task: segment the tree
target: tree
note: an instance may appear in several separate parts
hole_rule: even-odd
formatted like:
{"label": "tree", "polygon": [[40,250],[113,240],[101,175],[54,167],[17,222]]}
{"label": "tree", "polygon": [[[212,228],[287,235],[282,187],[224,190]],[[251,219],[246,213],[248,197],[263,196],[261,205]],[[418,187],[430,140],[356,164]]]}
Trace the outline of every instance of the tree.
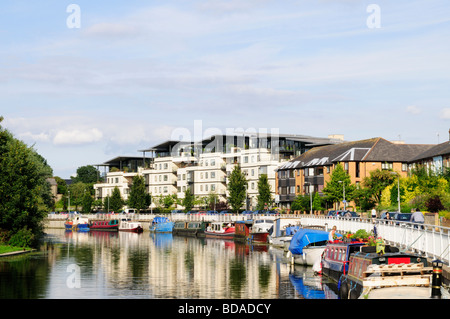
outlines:
{"label": "tree", "polygon": [[219,202],[219,196],[214,192],[210,192],[206,198],[205,197],[205,202],[207,206],[210,210],[213,210],[217,207],[215,207]]}
{"label": "tree", "polygon": [[355,190],[355,185],[352,185],[350,177],[344,169],[342,165],[338,163],[333,171],[331,175],[331,180],[327,184],[323,191],[333,203],[343,201],[344,197],[344,186],[345,188],[345,197],[347,201],[353,199],[353,194]]}
{"label": "tree", "polygon": [[71,177],[74,183],[75,182],[82,182],[88,184],[92,184],[98,182],[99,172],[95,167],[91,165],[86,165],[88,166],[83,166],[78,168],[77,171],[77,176],[75,177]]}
{"label": "tree", "polygon": [[291,210],[294,211],[309,211],[310,209],[310,195],[298,195],[294,200],[292,204],[291,205]]}
{"label": "tree", "polygon": [[392,171],[383,170],[377,169],[377,170],[370,172],[370,176],[365,178],[363,182],[364,187],[368,190],[368,195],[373,199],[376,204],[380,204],[383,190],[387,187],[392,184],[396,177],[396,176],[392,174]]}
{"label": "tree", "polygon": [[142,176],[137,175],[133,178],[128,201],[128,206],[137,209],[139,214],[140,211],[149,207],[151,203],[151,195],[146,192],[145,181]]}
{"label": "tree", "polygon": [[83,196],[81,204],[82,208],[82,213],[83,213],[87,214],[91,212],[94,201],[94,200],[90,192],[85,192]]}
{"label": "tree", "polygon": [[185,195],[182,201],[182,206],[186,207],[185,208],[185,212],[187,212],[191,210],[194,205],[195,197],[193,194],[191,194],[190,188],[187,188],[184,194]]}
{"label": "tree", "polygon": [[261,174],[258,181],[258,188],[257,205],[257,209],[260,210],[264,210],[266,205],[271,205],[272,201],[271,188],[270,183],[269,185],[267,174]]}
{"label": "tree", "polygon": [[[33,149],[21,141],[16,139],[11,133],[0,126],[0,229],[2,232],[2,240],[10,244],[21,246],[31,246],[35,245],[43,232],[43,220],[53,202],[52,196],[47,178],[52,177],[53,173],[46,160]],[[0,124],[3,119],[0,115]]]}
{"label": "tree", "polygon": [[120,211],[122,209],[124,205],[124,200],[122,199],[120,191],[118,187],[116,186],[113,191],[111,196],[109,200],[109,211],[113,211],[116,212]]}
{"label": "tree", "polygon": [[315,192],[313,196],[313,211],[322,211],[324,209],[323,206],[323,201],[321,197],[318,192]]}
{"label": "tree", "polygon": [[83,200],[83,198],[86,192],[90,194],[90,191],[88,185],[82,182],[79,182],[72,184],[69,186],[70,196],[70,205],[73,206],[75,205],[75,210],[77,211],[79,206],[82,206]]}
{"label": "tree", "polygon": [[229,178],[229,182],[227,187],[229,192],[228,200],[233,211],[237,213],[244,203],[247,194],[246,193],[247,182],[245,174],[241,170],[240,166],[236,165],[231,173]]}

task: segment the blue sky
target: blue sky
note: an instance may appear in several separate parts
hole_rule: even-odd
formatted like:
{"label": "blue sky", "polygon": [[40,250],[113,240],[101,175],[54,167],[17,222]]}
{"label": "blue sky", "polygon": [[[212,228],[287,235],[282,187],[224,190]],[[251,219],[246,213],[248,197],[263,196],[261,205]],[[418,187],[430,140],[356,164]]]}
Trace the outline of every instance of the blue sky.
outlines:
{"label": "blue sky", "polygon": [[[202,134],[230,129],[256,131],[278,129],[280,133],[299,134],[325,137],[331,134],[344,134],[346,141],[377,137],[420,144],[443,142],[449,139],[450,117],[450,5],[447,1],[362,1],[358,0],[274,1],[270,0],[88,1],[16,1],[0,3],[0,113],[5,119],[2,125],[30,145],[46,158],[57,176],[69,178],[79,166],[102,163],[119,155],[141,155],[137,151],[171,138],[180,128],[194,133],[194,123],[201,123]],[[80,7],[80,28],[69,28],[67,7],[73,3]],[[367,21],[375,12],[367,9],[373,3],[379,8],[379,28],[370,28]]]}

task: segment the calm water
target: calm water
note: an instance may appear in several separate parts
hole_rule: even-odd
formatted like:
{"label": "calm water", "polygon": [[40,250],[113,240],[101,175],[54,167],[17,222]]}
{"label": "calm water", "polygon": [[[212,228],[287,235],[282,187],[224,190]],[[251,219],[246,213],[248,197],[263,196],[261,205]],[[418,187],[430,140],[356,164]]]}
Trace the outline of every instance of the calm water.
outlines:
{"label": "calm water", "polygon": [[182,237],[170,234],[89,232],[83,233],[48,230],[45,243],[39,252],[21,256],[0,258],[0,298],[63,299],[109,299],[113,298],[142,299],[171,299],[175,298],[200,299],[319,299],[337,298],[331,287],[320,277],[315,276],[309,267],[291,266],[284,257],[282,250],[266,246],[255,246],[217,239],[212,240]]}

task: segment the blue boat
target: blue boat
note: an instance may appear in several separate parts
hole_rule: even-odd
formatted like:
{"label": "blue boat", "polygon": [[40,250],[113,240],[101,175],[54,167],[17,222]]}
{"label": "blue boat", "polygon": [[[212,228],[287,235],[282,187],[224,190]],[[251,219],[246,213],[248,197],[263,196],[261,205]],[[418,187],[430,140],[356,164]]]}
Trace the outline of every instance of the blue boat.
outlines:
{"label": "blue boat", "polygon": [[290,242],[289,249],[294,259],[294,263],[304,265],[313,266],[316,261],[320,258],[325,248],[328,241],[329,233],[326,231],[314,229],[301,228],[293,236]]}
{"label": "blue boat", "polygon": [[90,230],[89,226],[89,222],[87,218],[80,217],[75,215],[68,218],[64,224],[67,231],[88,231]]}
{"label": "blue boat", "polygon": [[158,216],[153,219],[151,225],[150,223],[149,229],[151,232],[164,233],[172,233],[173,231],[174,226],[174,222],[172,222],[166,217],[165,217]]}

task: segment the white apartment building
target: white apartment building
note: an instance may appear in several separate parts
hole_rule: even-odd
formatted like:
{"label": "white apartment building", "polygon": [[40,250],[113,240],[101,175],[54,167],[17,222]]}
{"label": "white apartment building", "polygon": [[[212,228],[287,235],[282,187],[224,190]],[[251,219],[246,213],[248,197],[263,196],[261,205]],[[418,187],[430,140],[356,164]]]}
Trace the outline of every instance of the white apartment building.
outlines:
{"label": "white apartment building", "polygon": [[[276,184],[275,170],[284,162],[303,153],[313,147],[331,144],[338,142],[332,139],[293,135],[287,135],[273,136],[269,135],[241,134],[240,136],[234,135],[216,135],[195,143],[175,141],[167,141],[146,150],[142,150],[144,156],[140,158],[130,157],[128,162],[124,157],[120,163],[112,160],[101,165],[108,166],[111,170],[106,175],[106,182],[94,185],[96,192],[96,198],[103,198],[111,194],[114,187],[118,186],[124,199],[128,198],[129,190],[133,176],[137,174],[144,176],[148,192],[153,196],[165,196],[175,194],[180,198],[184,198],[184,193],[188,187],[195,196],[205,197],[212,193],[218,194],[219,201],[226,202],[228,194],[227,188],[228,178],[235,166],[239,164],[248,181],[247,192],[249,200],[249,209],[256,210],[258,191],[258,180],[261,174],[267,174],[273,197],[275,200]],[[122,167],[130,167],[130,161],[136,162],[136,159],[140,159],[141,166],[135,164],[133,172],[118,169],[118,164]],[[146,153],[151,153],[150,157],[146,157]]]}

